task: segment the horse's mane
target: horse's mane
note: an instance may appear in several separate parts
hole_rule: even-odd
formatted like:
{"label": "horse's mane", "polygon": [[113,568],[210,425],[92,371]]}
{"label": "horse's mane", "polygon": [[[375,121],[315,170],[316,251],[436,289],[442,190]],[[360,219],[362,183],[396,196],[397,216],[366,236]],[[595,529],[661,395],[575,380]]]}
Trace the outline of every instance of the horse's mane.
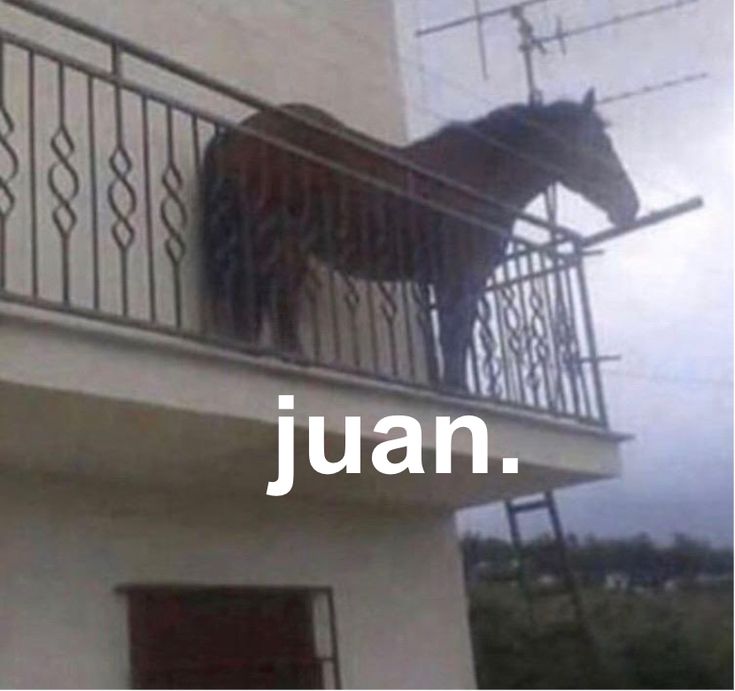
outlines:
{"label": "horse's mane", "polygon": [[[544,127],[555,122],[561,122],[578,117],[583,110],[581,105],[574,101],[561,99],[547,104],[513,104],[500,107],[476,119],[449,123],[432,134],[427,139],[449,133],[474,132],[502,141],[516,141],[521,137],[527,137],[542,131]],[[592,117],[599,117],[595,113]]]}

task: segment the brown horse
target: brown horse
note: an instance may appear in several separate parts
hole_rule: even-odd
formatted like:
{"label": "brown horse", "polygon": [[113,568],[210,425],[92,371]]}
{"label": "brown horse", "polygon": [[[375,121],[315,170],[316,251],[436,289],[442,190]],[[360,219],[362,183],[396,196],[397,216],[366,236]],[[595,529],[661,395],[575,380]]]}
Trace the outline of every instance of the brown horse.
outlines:
{"label": "brown horse", "polygon": [[[280,349],[298,350],[297,301],[311,255],[343,274],[374,281],[411,281],[434,290],[438,315],[444,384],[457,388],[465,386],[465,363],[480,296],[493,269],[502,261],[518,212],[553,183],[560,183],[602,209],[616,225],[634,220],[638,209],[638,197],[606,134],[604,121],[595,113],[594,92],[590,91],[581,103],[560,101],[546,105],[515,105],[501,108],[474,122],[451,125],[405,148],[391,147],[352,130],[328,114],[307,105],[287,105],[278,110],[260,112],[243,121],[241,128],[218,133],[207,146],[203,176],[203,226],[205,278],[220,323],[225,311],[239,338],[257,339],[265,312],[269,312]],[[416,171],[419,166],[480,193],[470,194]],[[413,171],[397,159],[415,164]],[[313,128],[299,119],[319,124]]]}

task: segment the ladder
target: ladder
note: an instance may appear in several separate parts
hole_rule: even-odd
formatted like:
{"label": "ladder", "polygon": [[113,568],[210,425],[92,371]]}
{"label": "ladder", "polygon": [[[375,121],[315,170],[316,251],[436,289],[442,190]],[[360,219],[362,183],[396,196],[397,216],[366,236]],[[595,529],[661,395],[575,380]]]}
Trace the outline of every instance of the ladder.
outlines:
{"label": "ladder", "polygon": [[[601,661],[583,604],[578,583],[571,566],[557,504],[552,491],[546,491],[538,495],[506,500],[505,505],[512,545],[516,554],[517,564],[515,575],[527,605],[533,641],[542,645],[547,641],[564,637],[580,645],[585,672],[596,677],[602,673]],[[544,512],[550,521],[552,541],[542,547],[550,549],[554,554],[560,580],[558,584],[541,588],[534,584],[532,570],[533,550],[524,544],[519,519],[522,514],[530,514],[536,512]],[[560,610],[566,610],[566,616],[560,616]]]}

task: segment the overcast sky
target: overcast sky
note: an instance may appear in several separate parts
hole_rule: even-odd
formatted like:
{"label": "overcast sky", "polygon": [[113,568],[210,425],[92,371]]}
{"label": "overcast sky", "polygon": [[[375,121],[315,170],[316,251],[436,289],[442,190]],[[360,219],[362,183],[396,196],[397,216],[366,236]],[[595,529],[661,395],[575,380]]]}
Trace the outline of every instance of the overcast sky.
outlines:
{"label": "overcast sky", "polygon": [[[579,97],[592,85],[602,97],[704,70],[711,76],[704,81],[605,107],[615,146],[637,186],[646,210],[660,208],[696,194],[704,196],[706,209],[610,243],[603,257],[591,259],[588,274],[592,287],[600,352],[623,354],[623,362],[605,365],[606,390],[613,428],[637,436],[623,448],[624,478],[563,491],[558,495],[567,529],[581,534],[624,535],[645,531],[663,540],[679,530],[721,543],[732,542],[732,222],[732,0],[702,0],[679,10],[568,41],[566,56],[555,48],[537,60],[544,98]],[[500,18],[485,27],[490,78],[483,81],[473,25],[422,40],[417,55],[404,30],[403,53],[412,137],[437,126],[442,116],[465,120],[504,103],[526,100],[525,84],[512,21]],[[528,13],[543,34],[554,31],[558,15],[568,28],[658,4],[663,0],[552,0]],[[403,4],[402,21],[425,26],[471,12],[474,0],[397,0]],[[503,534],[506,526],[497,507],[467,511],[460,517],[462,527]],[[603,217],[585,205],[569,203],[561,220],[586,232],[606,226]],[[484,0],[485,9],[506,4],[504,0]]]}

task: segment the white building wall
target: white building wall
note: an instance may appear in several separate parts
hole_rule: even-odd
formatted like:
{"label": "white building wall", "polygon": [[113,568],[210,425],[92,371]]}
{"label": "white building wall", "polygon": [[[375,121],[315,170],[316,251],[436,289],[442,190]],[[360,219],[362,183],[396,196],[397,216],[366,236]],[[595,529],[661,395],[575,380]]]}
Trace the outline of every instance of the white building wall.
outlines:
{"label": "white building wall", "polygon": [[[117,0],[42,0],[43,4],[72,15],[184,63],[226,83],[273,102],[307,102],[327,110],[373,136],[400,144],[405,138],[401,80],[395,68],[395,38],[392,0],[321,0]],[[93,42],[0,4],[0,16],[7,29],[31,30],[40,43],[50,48],[73,49],[74,56],[109,68],[108,54]],[[206,109],[221,106],[222,100],[193,88],[188,89],[164,74],[132,63],[125,70],[130,79],[145,76],[145,82]],[[244,117],[243,109],[230,102],[229,115]]]}
{"label": "white building wall", "polygon": [[79,481],[45,479],[41,481],[4,477],[0,487],[0,547],[4,559],[0,577],[0,676],[4,688],[117,688],[129,685],[126,601],[114,588],[122,584],[277,585],[331,586],[334,590],[340,668],[344,687],[383,688],[474,687],[459,554],[451,515],[373,513],[364,508],[309,507],[280,500],[260,503],[231,498],[155,493],[131,486],[82,485]]}

